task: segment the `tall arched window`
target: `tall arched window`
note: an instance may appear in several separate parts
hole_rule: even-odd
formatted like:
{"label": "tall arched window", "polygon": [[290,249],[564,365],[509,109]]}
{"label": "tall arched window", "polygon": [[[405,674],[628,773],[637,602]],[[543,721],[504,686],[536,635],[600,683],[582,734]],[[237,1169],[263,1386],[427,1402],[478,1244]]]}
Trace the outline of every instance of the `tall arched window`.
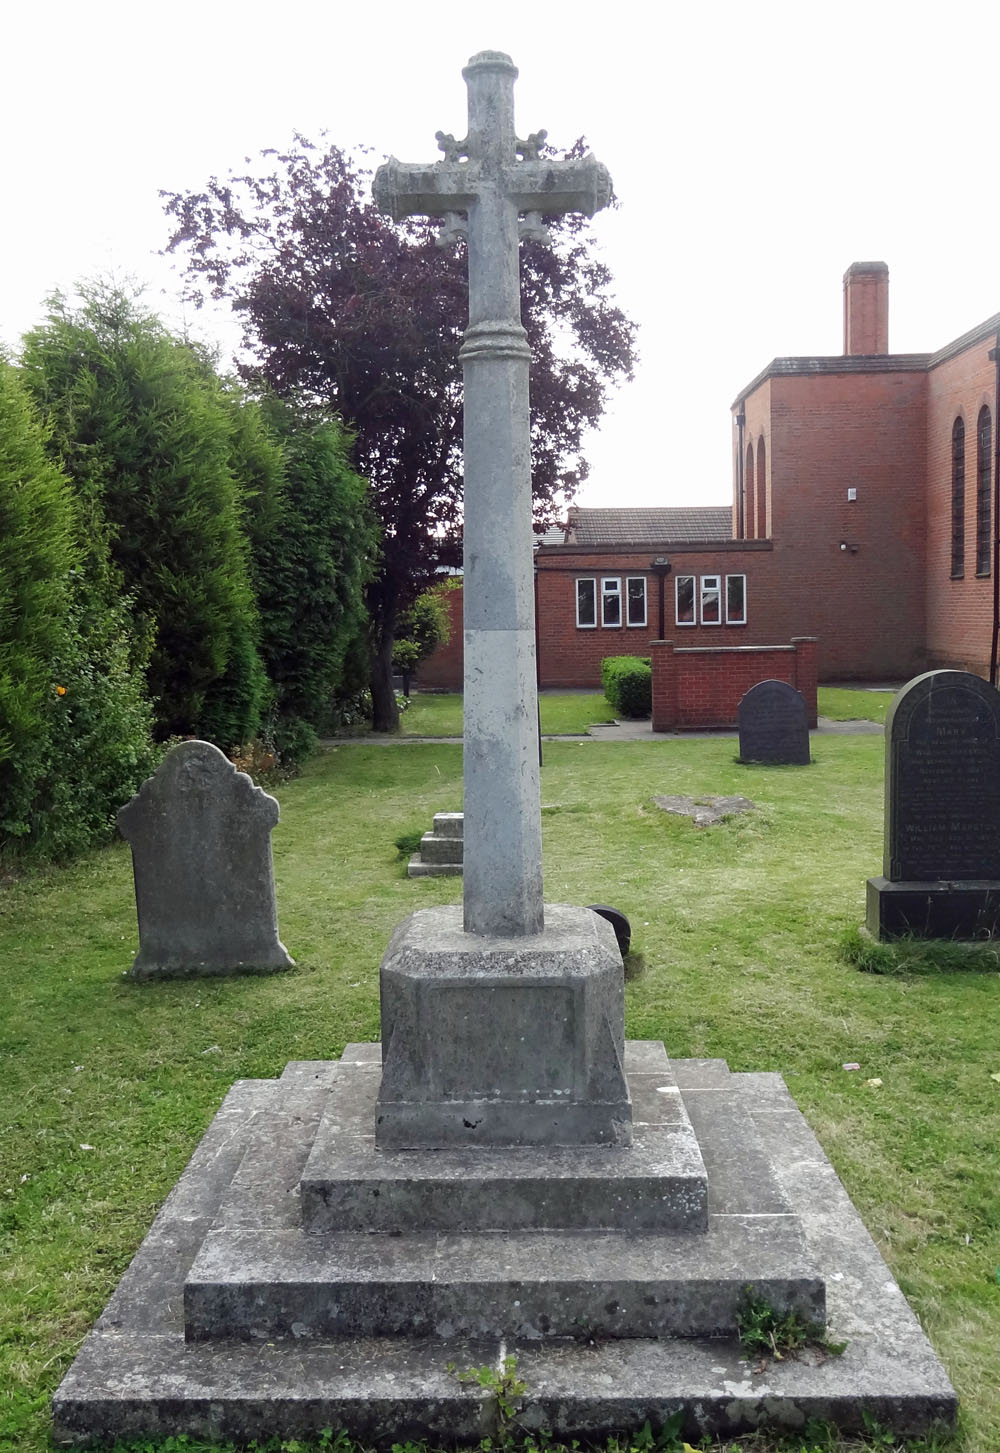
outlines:
{"label": "tall arched window", "polygon": [[992,551],[991,544],[991,476],[992,432],[990,409],[984,405],[978,414],[977,430],[977,575],[986,575],[990,573]]}
{"label": "tall arched window", "polygon": [[965,506],[965,428],[963,418],[956,417],[952,433],[952,490],[951,513],[951,578],[961,578],[964,574]]}
{"label": "tall arched window", "polygon": [[754,478],[754,453],[752,443],[747,446],[745,474],[745,487],[747,504],[746,525],[746,538],[753,538],[756,507],[756,496]]}
{"label": "tall arched window", "polygon": [[767,537],[767,503],[766,480],[766,453],[764,436],[761,435],[758,442],[757,457],[757,537],[762,539]]}

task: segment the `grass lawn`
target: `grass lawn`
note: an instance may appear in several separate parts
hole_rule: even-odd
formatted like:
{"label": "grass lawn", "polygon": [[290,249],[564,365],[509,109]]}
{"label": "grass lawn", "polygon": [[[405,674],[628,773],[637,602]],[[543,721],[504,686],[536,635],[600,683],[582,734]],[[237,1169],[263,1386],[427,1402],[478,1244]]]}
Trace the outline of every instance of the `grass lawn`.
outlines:
{"label": "grass lawn", "polygon": [[[539,695],[541,727],[544,734],[584,734],[591,724],[614,720],[614,711],[602,693],[568,693],[544,692]],[[456,737],[462,734],[462,697],[460,693],[427,693],[415,692],[401,718],[402,736]],[[882,723],[894,693],[890,691],[869,691],[862,689],[820,687],[818,692],[819,714],[836,720],[865,719]]]}
{"label": "grass lawn", "polygon": [[[815,763],[807,768],[739,767],[731,738],[637,743],[569,742],[547,745],[542,776],[547,900],[614,903],[628,913],[645,969],[627,985],[627,1034],[664,1040],[673,1056],[720,1056],[735,1070],[779,1070],[817,1133],[955,1381],[964,1409],[955,1453],[995,1453],[1000,1447],[1000,977],[982,957],[962,971],[868,975],[842,960],[838,943],[864,915],[864,879],[881,865],[883,741],[879,736],[830,736],[814,741]],[[130,868],[124,845],[98,852],[67,869],[33,874],[0,890],[0,953],[4,1004],[0,1038],[0,1449],[48,1450],[48,1400],[234,1078],[278,1075],[287,1060],[334,1057],[347,1041],[378,1037],[377,967],[393,926],[414,908],[458,899],[459,879],[406,879],[393,839],[461,805],[460,746],[342,744],[314,759],[300,778],[278,789],[283,817],[273,836],[281,934],[300,967],[273,978],[137,983],[122,978],[137,945]],[[662,793],[749,795],[759,811],[705,831],[658,811],[649,799]]]}
{"label": "grass lawn", "polygon": [[818,714],[834,720],[856,720],[861,719],[884,722],[887,711],[896,693],[892,691],[868,690],[861,688],[839,688],[819,687],[818,692]]}
{"label": "grass lawn", "polygon": [[[613,720],[614,713],[602,692],[590,693],[541,693],[538,697],[542,734],[585,734],[592,723]],[[415,693],[411,696],[409,708],[402,713],[401,732],[403,736],[462,736],[462,693]]]}

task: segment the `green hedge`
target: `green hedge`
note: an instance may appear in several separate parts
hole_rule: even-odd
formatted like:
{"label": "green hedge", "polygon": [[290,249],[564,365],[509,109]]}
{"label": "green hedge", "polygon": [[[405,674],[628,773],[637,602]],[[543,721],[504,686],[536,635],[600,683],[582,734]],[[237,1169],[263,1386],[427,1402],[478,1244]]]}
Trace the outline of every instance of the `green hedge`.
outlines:
{"label": "green hedge", "polygon": [[626,718],[642,718],[650,715],[652,707],[652,676],[650,659],[631,656],[617,656],[603,658],[601,670],[604,693],[616,713]]}

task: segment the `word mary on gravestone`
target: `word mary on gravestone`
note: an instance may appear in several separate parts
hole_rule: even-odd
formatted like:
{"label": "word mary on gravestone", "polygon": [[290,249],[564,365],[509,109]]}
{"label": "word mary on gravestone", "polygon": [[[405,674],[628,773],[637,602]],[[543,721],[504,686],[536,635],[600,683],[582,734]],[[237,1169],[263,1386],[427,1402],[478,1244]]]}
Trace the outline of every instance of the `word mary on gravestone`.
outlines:
{"label": "word mary on gravestone", "polygon": [[270,834],[279,817],[278,803],[235,767],[217,747],[204,741],[184,741],[170,750],[155,773],[117,814],[118,828],[132,849],[140,946],[130,972],[134,978],[278,971],[294,965],[278,934]]}
{"label": "word mary on gravestone", "polygon": [[741,761],[777,765],[809,765],[810,751],[806,703],[801,693],[788,683],[776,680],[766,680],[756,684],[744,694],[738,706],[739,756]]}
{"label": "word mary on gravestone", "polygon": [[886,719],[884,877],[868,879],[867,928],[882,939],[910,932],[923,937],[992,937],[1000,920],[1000,692],[974,674],[941,669],[913,678],[895,697]]}

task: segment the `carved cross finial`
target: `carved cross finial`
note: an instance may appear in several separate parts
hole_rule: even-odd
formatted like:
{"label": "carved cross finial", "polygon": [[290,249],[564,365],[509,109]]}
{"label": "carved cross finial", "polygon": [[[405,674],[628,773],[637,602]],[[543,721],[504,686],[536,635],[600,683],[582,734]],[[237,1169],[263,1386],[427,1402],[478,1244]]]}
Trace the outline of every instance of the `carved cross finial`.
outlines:
{"label": "carved cross finial", "polygon": [[515,144],[516,153],[523,161],[540,161],[539,151],[547,139],[547,130],[543,128],[534,133],[530,133],[526,140],[516,139]]}
{"label": "carved cross finial", "polygon": [[468,159],[468,138],[464,138],[461,142],[457,142],[453,134],[439,130],[434,134],[439,148],[444,154],[444,162],[449,163],[459,163]]}

